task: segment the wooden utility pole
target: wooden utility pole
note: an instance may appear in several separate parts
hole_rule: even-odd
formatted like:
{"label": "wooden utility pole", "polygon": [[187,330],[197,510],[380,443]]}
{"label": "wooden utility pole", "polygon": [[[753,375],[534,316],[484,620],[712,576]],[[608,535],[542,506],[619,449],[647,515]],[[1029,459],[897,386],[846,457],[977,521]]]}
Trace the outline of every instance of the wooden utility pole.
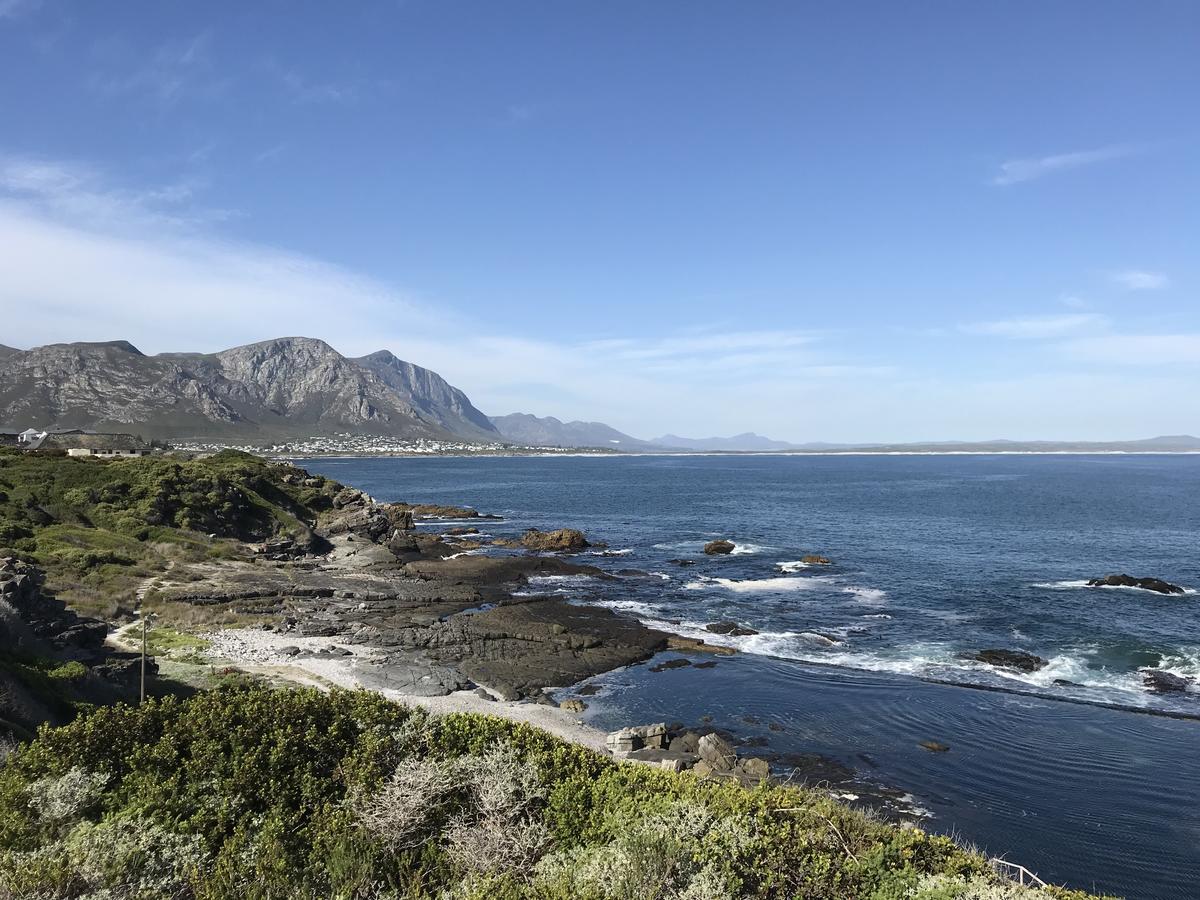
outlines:
{"label": "wooden utility pole", "polygon": [[141,662],[140,685],[140,698],[139,703],[144,703],[145,698],[146,678],[147,635],[147,615],[143,609],[142,616],[142,639]]}

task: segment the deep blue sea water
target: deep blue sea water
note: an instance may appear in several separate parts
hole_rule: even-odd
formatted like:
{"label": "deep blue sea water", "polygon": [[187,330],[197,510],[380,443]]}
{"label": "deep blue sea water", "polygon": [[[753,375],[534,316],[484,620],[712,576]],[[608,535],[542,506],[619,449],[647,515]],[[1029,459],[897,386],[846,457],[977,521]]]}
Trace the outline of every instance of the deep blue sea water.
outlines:
{"label": "deep blue sea water", "polygon": [[[686,668],[654,673],[642,665],[605,676],[586,716],[602,728],[662,719],[695,723],[703,716],[743,736],[767,738],[773,750],[826,754],[913,795],[932,817],[925,823],[1022,863],[1049,879],[1141,898],[1200,898],[1200,722],[1109,708],[1103,704],[1200,716],[1200,692],[1161,698],[1145,691],[1138,669],[1155,666],[1186,677],[1200,672],[1200,466],[1198,456],[700,456],[329,459],[302,464],[387,500],[463,503],[507,517],[487,530],[515,535],[527,527],[576,527],[620,553],[585,557],[603,568],[646,572],[612,581],[585,578],[540,580],[529,589],[608,605],[663,629],[722,641],[702,631],[705,623],[733,619],[761,633],[725,641],[743,652],[709,669]],[[959,659],[957,653],[986,648],[1022,649],[1051,661],[1032,676],[1009,673]],[[1184,596],[1083,586],[1086,578],[1111,572],[1159,576],[1190,589]],[[705,557],[702,544],[720,536],[738,544],[733,556]],[[807,552],[831,557],[832,567],[799,565]],[[951,745],[948,753],[929,753],[917,745],[928,738]]]}

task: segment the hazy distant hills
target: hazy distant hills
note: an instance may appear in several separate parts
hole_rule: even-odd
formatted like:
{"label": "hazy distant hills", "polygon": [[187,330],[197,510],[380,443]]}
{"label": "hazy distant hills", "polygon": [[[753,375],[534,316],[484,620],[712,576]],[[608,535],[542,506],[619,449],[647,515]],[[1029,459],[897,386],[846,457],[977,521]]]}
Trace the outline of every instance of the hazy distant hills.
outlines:
{"label": "hazy distant hills", "polygon": [[53,344],[29,350],[0,350],[0,424],[9,427],[72,428],[135,432],[147,438],[208,438],[259,441],[353,432],[407,439],[501,439],[489,420],[462,393],[431,371],[400,361],[385,350],[357,360],[344,357],[323,341],[291,336],[209,354],[171,353],[147,356],[127,342]]}
{"label": "hazy distant hills", "polygon": [[660,447],[704,451],[777,451],[799,449],[800,445],[772,439],[750,432],[726,438],[714,437],[700,439],[686,438],[671,434],[652,439],[651,443]]}
{"label": "hazy distant hills", "polygon": [[642,451],[659,449],[649,442],[632,437],[602,423],[577,421],[563,422],[553,417],[539,417],[529,414],[515,413],[508,415],[491,417],[490,421],[508,441],[521,445],[578,448],[604,448]]}

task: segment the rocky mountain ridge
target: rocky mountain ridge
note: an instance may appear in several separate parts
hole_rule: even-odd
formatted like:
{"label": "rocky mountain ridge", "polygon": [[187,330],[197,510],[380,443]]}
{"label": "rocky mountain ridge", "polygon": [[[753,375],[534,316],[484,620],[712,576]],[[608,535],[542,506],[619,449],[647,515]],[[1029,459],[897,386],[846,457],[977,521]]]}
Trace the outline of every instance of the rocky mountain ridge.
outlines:
{"label": "rocky mountain ridge", "polygon": [[58,344],[0,353],[0,422],[11,427],[70,428],[136,432],[146,438],[212,437],[253,441],[354,431],[405,439],[500,440],[500,434],[464,394],[433,372],[403,361],[385,350],[357,359],[345,357],[321,340],[288,336],[213,353],[165,353],[148,357],[127,341]]}

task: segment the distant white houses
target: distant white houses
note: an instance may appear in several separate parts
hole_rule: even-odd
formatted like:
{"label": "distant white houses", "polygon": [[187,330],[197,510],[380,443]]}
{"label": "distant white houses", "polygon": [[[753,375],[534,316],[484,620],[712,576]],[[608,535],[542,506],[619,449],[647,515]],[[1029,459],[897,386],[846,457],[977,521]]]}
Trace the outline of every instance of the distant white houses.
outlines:
{"label": "distant white houses", "polygon": [[[72,457],[124,458],[148,456],[153,452],[153,448],[134,435],[119,433],[98,433],[85,431],[81,429],[51,431],[29,428],[20,432],[0,432],[7,440],[2,442],[26,451],[64,451]],[[11,439],[15,433],[15,442]]]}

